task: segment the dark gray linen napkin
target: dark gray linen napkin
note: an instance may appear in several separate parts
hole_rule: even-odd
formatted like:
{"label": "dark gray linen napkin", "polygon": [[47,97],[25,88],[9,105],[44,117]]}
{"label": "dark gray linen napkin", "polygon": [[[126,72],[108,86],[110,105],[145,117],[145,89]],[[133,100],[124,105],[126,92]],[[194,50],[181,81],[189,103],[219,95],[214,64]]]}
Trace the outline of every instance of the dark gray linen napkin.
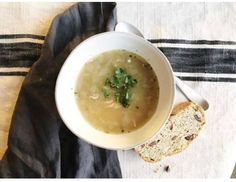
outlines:
{"label": "dark gray linen napkin", "polygon": [[55,103],[54,94],[55,83],[60,69],[68,55],[80,42],[93,35],[101,32],[113,30],[116,23],[116,14],[115,3],[80,3],[73,6],[62,14],[57,16],[53,21],[41,51],[40,58],[35,62],[23,83],[16,105],[11,123],[8,141],[8,148],[3,158],[0,162],[0,177],[74,177],[97,178],[112,178],[121,177],[121,171],[116,151],[112,151],[99,148],[89,144],[73,135],[64,125],[57,111]]}

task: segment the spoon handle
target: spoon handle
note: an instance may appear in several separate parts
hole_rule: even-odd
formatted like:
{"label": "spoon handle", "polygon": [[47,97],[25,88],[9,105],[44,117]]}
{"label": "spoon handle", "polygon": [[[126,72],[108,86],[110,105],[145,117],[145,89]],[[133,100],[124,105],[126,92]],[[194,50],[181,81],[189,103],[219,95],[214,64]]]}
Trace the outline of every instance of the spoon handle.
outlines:
{"label": "spoon handle", "polygon": [[119,32],[123,32],[127,33],[134,34],[136,35],[144,38],[143,34],[135,27],[132,25],[126,22],[122,22],[118,23],[115,27],[115,31]]}
{"label": "spoon handle", "polygon": [[194,102],[199,105],[205,110],[207,110],[209,107],[209,105],[206,99],[205,99],[194,90],[177,77],[175,75],[175,82],[178,87],[182,92],[189,100]]}

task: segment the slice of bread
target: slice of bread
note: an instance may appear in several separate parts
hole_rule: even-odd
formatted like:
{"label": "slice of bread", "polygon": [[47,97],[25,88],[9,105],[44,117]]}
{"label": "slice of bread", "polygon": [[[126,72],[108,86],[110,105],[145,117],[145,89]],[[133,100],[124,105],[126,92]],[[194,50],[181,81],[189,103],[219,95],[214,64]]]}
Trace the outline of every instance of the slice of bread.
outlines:
{"label": "slice of bread", "polygon": [[165,123],[160,132],[158,132],[156,136],[151,139],[144,144],[135,147],[135,151],[139,154],[142,159],[148,162],[155,162],[159,161],[163,158],[180,152],[184,150],[197,136],[199,132],[202,128],[205,123],[204,111],[201,107],[191,102],[186,102],[179,104],[174,108],[170,117],[166,123]]}

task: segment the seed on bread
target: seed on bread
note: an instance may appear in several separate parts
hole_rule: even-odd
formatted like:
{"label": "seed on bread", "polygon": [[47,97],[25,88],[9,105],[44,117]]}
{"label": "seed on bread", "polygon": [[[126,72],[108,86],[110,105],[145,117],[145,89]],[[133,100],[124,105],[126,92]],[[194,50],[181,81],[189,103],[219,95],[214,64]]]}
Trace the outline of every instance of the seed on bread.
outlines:
{"label": "seed on bread", "polygon": [[141,148],[145,147],[145,144],[143,144],[140,146]]}
{"label": "seed on bread", "polygon": [[197,121],[201,122],[201,118],[196,114],[195,113],[194,117]]}
{"label": "seed on bread", "polygon": [[194,134],[192,134],[187,136],[184,138],[187,140],[192,140],[197,136]]}
{"label": "seed on bread", "polygon": [[178,137],[176,136],[174,136],[170,139],[173,140],[174,140]]}
{"label": "seed on bread", "polygon": [[151,147],[152,146],[156,145],[157,143],[158,142],[154,141],[149,144],[147,145]]}

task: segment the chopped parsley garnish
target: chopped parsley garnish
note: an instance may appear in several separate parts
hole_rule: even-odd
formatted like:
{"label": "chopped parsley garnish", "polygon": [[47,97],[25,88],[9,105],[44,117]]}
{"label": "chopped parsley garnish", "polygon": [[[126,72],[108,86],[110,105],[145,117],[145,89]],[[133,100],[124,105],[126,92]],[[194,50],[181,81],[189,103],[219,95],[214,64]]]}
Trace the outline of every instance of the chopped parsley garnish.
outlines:
{"label": "chopped parsley garnish", "polygon": [[109,97],[110,95],[110,94],[107,88],[103,88],[103,94],[105,98]]}
{"label": "chopped parsley garnish", "polygon": [[109,96],[110,94],[110,93],[107,88],[108,87],[113,90],[114,90],[114,94],[115,100],[121,104],[122,106],[126,108],[129,107],[131,98],[132,97],[131,88],[135,86],[137,84],[137,80],[135,79],[124,70],[125,69],[119,68],[115,68],[114,74],[113,75],[111,79],[107,78],[105,81],[105,85],[103,89],[103,94],[105,98]]}

